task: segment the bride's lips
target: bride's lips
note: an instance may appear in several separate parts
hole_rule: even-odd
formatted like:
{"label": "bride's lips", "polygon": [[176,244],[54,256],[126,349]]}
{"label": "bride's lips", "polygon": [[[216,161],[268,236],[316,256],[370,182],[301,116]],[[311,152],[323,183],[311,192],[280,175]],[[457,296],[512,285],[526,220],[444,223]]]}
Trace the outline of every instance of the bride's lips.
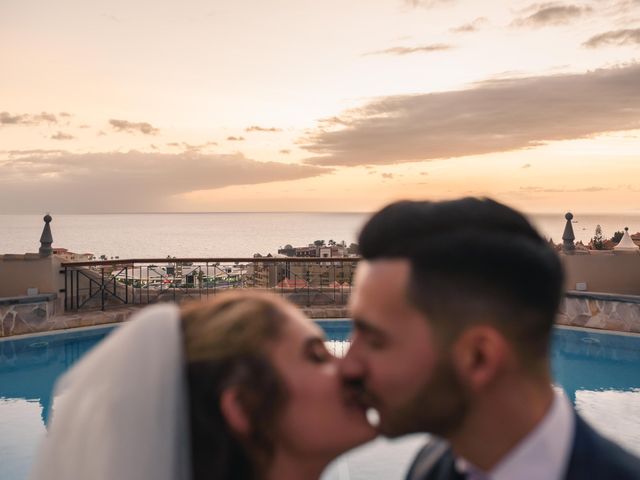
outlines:
{"label": "bride's lips", "polygon": [[345,389],[344,396],[344,400],[346,405],[350,407],[356,408],[364,412],[374,407],[373,402],[370,395],[369,395],[361,388],[349,387]]}

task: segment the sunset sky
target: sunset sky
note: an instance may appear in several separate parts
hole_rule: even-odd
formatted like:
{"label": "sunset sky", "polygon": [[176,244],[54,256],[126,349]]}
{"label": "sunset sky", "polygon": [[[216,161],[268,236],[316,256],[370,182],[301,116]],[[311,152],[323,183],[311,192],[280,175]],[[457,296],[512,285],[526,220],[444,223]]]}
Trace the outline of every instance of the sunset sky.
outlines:
{"label": "sunset sky", "polygon": [[640,0],[604,0],[542,3],[489,0],[287,0],[183,1],[0,0],[0,213],[184,212],[189,211],[370,211],[399,198],[441,199],[464,195],[488,195],[530,212],[640,212]]}

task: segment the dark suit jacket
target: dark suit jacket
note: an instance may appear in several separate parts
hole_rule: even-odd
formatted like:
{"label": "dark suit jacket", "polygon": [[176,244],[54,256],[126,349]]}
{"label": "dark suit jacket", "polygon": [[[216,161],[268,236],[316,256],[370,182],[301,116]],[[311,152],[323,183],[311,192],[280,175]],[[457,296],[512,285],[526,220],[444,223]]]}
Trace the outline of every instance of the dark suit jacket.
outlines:
{"label": "dark suit jacket", "polygon": [[[613,442],[603,437],[585,422],[580,416],[576,414],[575,433],[565,480],[640,480],[640,459],[632,455]],[[453,480],[465,478],[454,469],[455,455],[444,440],[431,440],[418,454],[407,475],[406,480]]]}

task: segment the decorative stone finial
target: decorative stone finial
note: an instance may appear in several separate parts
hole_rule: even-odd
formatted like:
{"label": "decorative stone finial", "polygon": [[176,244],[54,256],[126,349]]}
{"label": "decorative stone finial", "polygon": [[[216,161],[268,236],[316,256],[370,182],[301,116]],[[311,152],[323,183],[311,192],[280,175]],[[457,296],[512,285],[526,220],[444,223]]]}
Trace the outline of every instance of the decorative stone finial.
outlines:
{"label": "decorative stone finial", "polygon": [[40,257],[46,257],[51,255],[53,251],[51,246],[53,241],[50,225],[49,225],[53,218],[48,214],[43,217],[45,224],[40,240],[41,245],[39,251]]}
{"label": "decorative stone finial", "polygon": [[626,227],[624,229],[627,233],[629,229],[630,228]]}
{"label": "decorative stone finial", "polygon": [[566,253],[575,251],[575,246],[574,242],[575,238],[572,225],[573,214],[570,211],[565,214],[566,223],[564,231],[562,238],[563,242],[562,250]]}

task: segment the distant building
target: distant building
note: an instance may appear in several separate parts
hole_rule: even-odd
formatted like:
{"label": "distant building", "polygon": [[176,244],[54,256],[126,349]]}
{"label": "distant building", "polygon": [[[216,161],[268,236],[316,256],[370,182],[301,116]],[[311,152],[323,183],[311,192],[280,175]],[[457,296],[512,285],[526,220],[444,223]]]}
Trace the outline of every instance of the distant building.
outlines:
{"label": "distant building", "polygon": [[330,246],[320,247],[318,256],[322,258],[328,258],[343,257],[347,256],[347,250],[345,246],[339,245]]}
{"label": "distant building", "polygon": [[296,255],[296,250],[292,245],[288,244],[283,247],[285,248],[279,249],[277,253],[280,255],[283,255],[289,257],[295,257]]}
{"label": "distant building", "polygon": [[348,247],[344,244],[314,245],[313,243],[303,247],[295,247],[288,245],[278,250],[278,254],[288,257],[296,257],[300,258],[313,257],[327,258],[346,257],[352,255],[357,255],[357,244],[352,244]]}
{"label": "distant building", "polygon": [[295,250],[295,257],[317,257],[319,252],[318,251],[318,247],[317,247],[313,245],[310,245],[306,247],[296,247]]}
{"label": "distant building", "polygon": [[283,255],[289,257],[317,257],[319,252],[319,248],[314,245],[310,245],[303,247],[292,247],[291,245],[287,245],[283,248],[278,250],[278,255]]}
{"label": "distant building", "polygon": [[68,251],[68,249],[64,248],[53,248],[52,251],[53,255],[63,259],[64,262],[80,262],[91,261],[95,259],[95,255],[91,253],[81,253],[81,254]]}

